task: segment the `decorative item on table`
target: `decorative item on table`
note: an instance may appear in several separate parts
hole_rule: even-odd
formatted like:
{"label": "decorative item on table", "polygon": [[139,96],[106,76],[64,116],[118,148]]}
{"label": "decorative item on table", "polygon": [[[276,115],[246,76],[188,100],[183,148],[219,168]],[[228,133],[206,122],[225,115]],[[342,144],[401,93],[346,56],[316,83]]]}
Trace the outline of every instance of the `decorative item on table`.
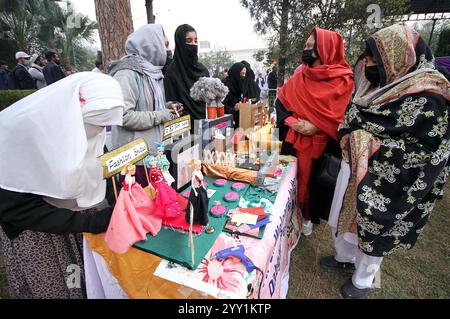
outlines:
{"label": "decorative item on table", "polygon": [[240,208],[229,211],[227,215],[227,221],[225,225],[223,231],[231,233],[251,237],[260,239],[264,236],[265,226],[271,222],[269,214],[266,213],[263,207],[253,207],[251,208]]}
{"label": "decorative item on table", "polygon": [[[231,130],[229,129],[233,127],[233,115],[227,114],[224,116],[213,120],[211,119],[203,119],[197,122],[199,125],[196,132],[201,139],[202,149],[214,150],[214,137],[218,129],[226,138],[226,149],[231,148]],[[227,130],[229,135],[227,139]]]}
{"label": "decorative item on table", "polygon": [[265,125],[267,120],[267,116],[265,116],[267,106],[261,103],[253,104],[252,105],[250,99],[248,103],[239,103],[239,120],[240,128],[245,131],[250,130],[248,129],[254,130],[253,129],[261,127]]}
{"label": "decorative item on table", "polygon": [[203,163],[203,173],[208,177],[216,179],[225,179],[229,180],[242,182],[253,185],[258,185],[258,172],[239,168],[235,167],[233,168],[229,167]]}
{"label": "decorative item on table", "polygon": [[231,189],[237,192],[243,191],[242,190],[247,186],[244,183],[237,182],[237,183],[232,184]]}
{"label": "decorative item on table", "polygon": [[[191,248],[192,262],[193,266],[195,263],[195,252],[193,236],[192,229],[194,224],[206,226],[209,222],[208,215],[208,209],[209,201],[206,189],[203,183],[204,178],[201,171],[202,165],[201,161],[197,159],[193,159],[190,164],[193,169],[191,181],[192,186],[192,190],[189,197],[189,205],[188,212],[186,215],[186,220],[189,224],[189,244]],[[210,226],[207,230],[207,233],[212,233]]]}
{"label": "decorative item on table", "polygon": [[122,189],[116,202],[105,237],[105,242],[113,252],[120,254],[127,252],[130,247],[135,243],[146,239],[147,233],[151,233],[154,237],[160,231],[162,222],[161,217],[155,214],[155,206],[153,201],[139,184],[135,180],[136,167],[133,165],[128,165],[122,170],[121,175],[125,176]]}
{"label": "decorative item on table", "polygon": [[236,165],[236,161],[237,155],[229,151],[227,151],[225,155],[225,165],[223,165],[227,167],[234,168]]}
{"label": "decorative item on table", "polygon": [[192,159],[202,158],[202,148],[200,142],[201,140],[192,135],[186,138],[166,146],[166,154],[170,164],[170,173],[175,179],[173,186],[179,193],[190,185],[193,169],[189,164]]}
{"label": "decorative item on table", "polygon": [[175,218],[179,216],[186,209],[187,205],[187,201],[165,182],[164,176],[161,169],[157,165],[157,159],[153,156],[149,156],[146,160],[146,164],[150,165],[149,174],[149,178],[152,185],[156,191],[155,205],[156,205],[155,213],[159,216],[164,220]]}
{"label": "decorative item on table", "polygon": [[226,193],[224,197],[225,201],[230,202],[235,202],[239,201],[240,196],[239,193],[235,192],[230,192]]}
{"label": "decorative item on table", "polygon": [[213,148],[216,153],[218,152],[225,153],[226,151],[227,146],[226,143],[226,138],[220,130],[216,130],[214,134],[213,141]]}
{"label": "decorative item on table", "polygon": [[158,152],[156,157],[157,165],[162,171],[164,177],[168,185],[171,186],[175,180],[172,176],[169,171],[170,167],[170,163],[167,158],[164,152],[165,152],[165,148],[164,144],[158,142],[157,146],[157,150]]}
{"label": "decorative item on table", "polygon": [[220,187],[224,187],[227,183],[228,185],[228,181],[224,179],[217,179],[214,183],[215,186]]}
{"label": "decorative item on table", "polygon": [[224,152],[215,151],[214,153],[215,161],[215,165],[224,166],[225,166],[226,157],[226,153]]}
{"label": "decorative item on table", "polygon": [[[190,91],[190,96],[196,101],[206,102],[207,108],[207,119],[216,119],[218,114],[218,107],[222,108],[221,102],[227,95],[229,91],[228,87],[223,84],[219,79],[207,77],[201,77],[192,87]],[[222,109],[220,109],[219,113],[222,114]]]}
{"label": "decorative item on table", "polygon": [[210,214],[214,217],[219,218],[225,215],[225,214],[227,210],[225,206],[224,207],[220,201],[215,201],[213,206],[212,207],[210,211]]}

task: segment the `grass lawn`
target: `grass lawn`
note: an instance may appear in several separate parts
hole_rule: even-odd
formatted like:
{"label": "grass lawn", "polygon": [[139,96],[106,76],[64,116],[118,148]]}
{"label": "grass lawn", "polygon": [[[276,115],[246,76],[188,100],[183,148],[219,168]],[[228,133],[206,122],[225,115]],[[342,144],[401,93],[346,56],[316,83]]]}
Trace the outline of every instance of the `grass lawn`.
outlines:
{"label": "grass lawn", "polygon": [[[405,253],[398,253],[385,259],[382,264],[381,281],[381,289],[377,289],[371,298],[450,298],[450,228],[447,222],[450,212],[450,185],[447,185],[445,198],[437,203],[430,220],[416,246],[412,251]],[[333,254],[333,248],[329,226],[323,223],[314,229],[313,235],[301,238],[292,255],[290,270],[290,286],[288,298],[316,299],[331,298],[341,298],[339,288],[352,275],[344,272],[321,269],[318,265],[320,257]],[[1,251],[0,252],[0,298],[7,298],[5,268]]]}
{"label": "grass lawn", "polygon": [[[448,222],[450,211],[450,185],[447,184],[444,198],[437,203],[429,221],[415,247],[411,251],[398,253],[384,259],[381,269],[381,289],[376,289],[370,298],[450,298],[450,228]],[[334,254],[334,250],[329,226],[323,223],[315,228],[313,234],[309,237],[302,236],[291,257],[290,276],[290,287],[287,298],[315,299],[330,298],[342,298],[340,294],[340,287],[351,277],[351,273],[323,269],[318,265],[320,257]]]}

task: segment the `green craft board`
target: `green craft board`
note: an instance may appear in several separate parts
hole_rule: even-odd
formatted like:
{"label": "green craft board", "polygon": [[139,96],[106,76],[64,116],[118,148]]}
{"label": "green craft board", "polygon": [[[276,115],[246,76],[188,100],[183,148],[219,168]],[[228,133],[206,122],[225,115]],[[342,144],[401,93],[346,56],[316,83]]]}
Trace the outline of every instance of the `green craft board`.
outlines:
{"label": "green craft board", "polygon": [[[207,234],[204,229],[201,235],[194,235],[195,257],[195,262],[192,266],[191,249],[188,242],[189,238],[188,233],[183,233],[168,229],[162,228],[155,238],[148,233],[147,240],[135,244],[134,247],[153,254],[165,259],[182,265],[190,269],[196,269],[213,245],[217,238],[221,234],[226,221],[226,214],[219,218],[213,217],[209,214],[210,225],[214,227],[215,231],[213,234]],[[234,183],[230,181],[227,185],[220,187],[214,185],[215,179],[205,178],[208,185],[207,189],[212,189],[217,191],[209,200],[209,210],[218,199],[228,210],[239,207],[239,202],[230,203],[224,200],[224,195],[232,190],[230,186]],[[248,184],[239,194],[244,197],[249,188]]]}

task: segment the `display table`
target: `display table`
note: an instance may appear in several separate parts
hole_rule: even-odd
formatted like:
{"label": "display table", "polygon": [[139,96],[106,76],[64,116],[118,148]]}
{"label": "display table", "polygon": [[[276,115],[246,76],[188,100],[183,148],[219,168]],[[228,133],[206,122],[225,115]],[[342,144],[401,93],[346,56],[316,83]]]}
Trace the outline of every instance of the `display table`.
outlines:
{"label": "display table", "polygon": [[[84,254],[87,297],[92,299],[113,298],[184,298],[248,298],[277,299],[286,297],[288,289],[290,254],[297,243],[300,235],[300,212],[296,207],[297,162],[291,162],[286,169],[280,182],[279,189],[272,207],[270,207],[272,222],[266,226],[264,237],[260,239],[223,233],[219,235],[211,249],[196,270],[191,270],[135,248],[131,248],[127,253],[120,255],[112,253],[104,241],[104,235],[84,235]],[[212,272],[210,257],[219,250],[243,244],[247,256],[263,271],[263,275],[255,271],[250,275],[242,264],[227,263],[220,278],[216,276],[216,271]]]}

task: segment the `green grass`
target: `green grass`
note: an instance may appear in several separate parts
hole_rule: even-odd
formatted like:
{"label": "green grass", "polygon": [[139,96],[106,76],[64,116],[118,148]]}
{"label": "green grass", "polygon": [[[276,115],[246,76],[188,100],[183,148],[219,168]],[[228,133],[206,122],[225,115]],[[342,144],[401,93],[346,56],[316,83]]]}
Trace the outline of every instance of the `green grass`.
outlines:
{"label": "green grass", "polygon": [[[369,298],[450,298],[450,228],[448,222],[450,207],[450,184],[446,188],[446,196],[436,206],[422,236],[414,249],[408,252],[395,254],[383,260],[381,276],[381,289],[377,289]],[[341,298],[339,290],[340,286],[351,277],[351,273],[320,269],[318,265],[320,257],[334,254],[330,230],[327,224],[323,223],[314,229],[314,233],[309,237],[302,237],[292,255],[290,270],[290,285],[288,298],[312,299],[320,299]],[[1,250],[0,252],[0,299],[7,298],[7,287],[5,270]]]}
{"label": "green grass", "polygon": [[[450,185],[446,185],[446,196],[440,201],[438,201],[424,232],[414,248],[408,252],[394,254],[384,260],[381,269],[381,289],[376,289],[370,298],[386,299],[411,298],[450,298],[450,228],[448,222],[448,218],[450,211]],[[290,287],[287,298],[307,299],[312,298],[342,298],[339,291],[341,286],[351,277],[351,273],[321,269],[318,264],[320,257],[334,254],[329,225],[323,223],[314,229],[313,235],[301,238],[292,255],[290,270]]]}

